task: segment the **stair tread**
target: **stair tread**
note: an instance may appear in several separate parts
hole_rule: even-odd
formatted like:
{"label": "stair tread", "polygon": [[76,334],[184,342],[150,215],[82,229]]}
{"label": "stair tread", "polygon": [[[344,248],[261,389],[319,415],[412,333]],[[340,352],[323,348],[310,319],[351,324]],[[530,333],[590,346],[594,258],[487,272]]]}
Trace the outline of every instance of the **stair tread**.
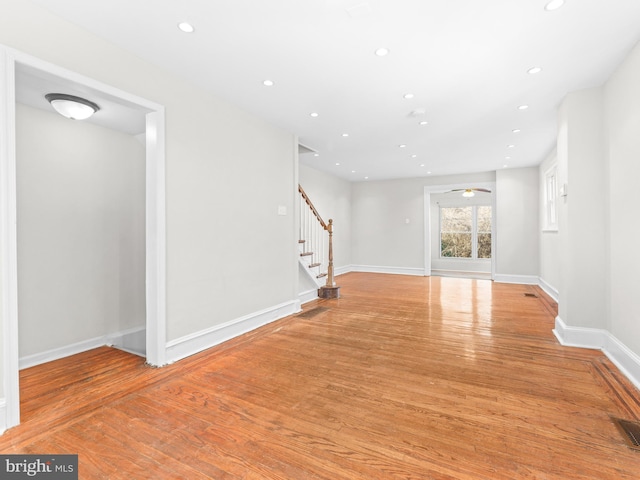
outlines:
{"label": "stair tread", "polygon": [[327,273],[319,273],[321,274],[317,275],[317,278],[321,278],[327,276]]}
{"label": "stair tread", "polygon": [[313,268],[317,267],[321,265],[321,263],[313,263],[308,265],[309,268]]}
{"label": "stair tread", "polygon": [[303,239],[299,240],[298,241],[299,244],[306,243],[306,240],[301,240]]}
{"label": "stair tread", "polygon": [[313,252],[303,252],[299,254],[301,255],[299,256],[309,256],[313,255]]}

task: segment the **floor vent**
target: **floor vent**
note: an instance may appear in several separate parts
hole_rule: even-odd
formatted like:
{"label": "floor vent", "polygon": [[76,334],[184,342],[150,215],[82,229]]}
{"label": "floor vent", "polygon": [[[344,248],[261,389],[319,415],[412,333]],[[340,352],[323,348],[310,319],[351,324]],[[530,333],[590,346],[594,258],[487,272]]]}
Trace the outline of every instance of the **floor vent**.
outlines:
{"label": "floor vent", "polygon": [[640,450],[640,423],[630,421],[611,417],[613,418],[611,419],[618,428],[622,434],[626,442],[628,447],[635,450]]}
{"label": "floor vent", "polygon": [[317,307],[310,309],[301,313],[297,315],[297,317],[306,318],[311,318],[329,309],[327,308],[329,307]]}
{"label": "floor vent", "polygon": [[532,293],[524,293],[524,296],[529,297],[538,298],[538,296],[536,294]]}

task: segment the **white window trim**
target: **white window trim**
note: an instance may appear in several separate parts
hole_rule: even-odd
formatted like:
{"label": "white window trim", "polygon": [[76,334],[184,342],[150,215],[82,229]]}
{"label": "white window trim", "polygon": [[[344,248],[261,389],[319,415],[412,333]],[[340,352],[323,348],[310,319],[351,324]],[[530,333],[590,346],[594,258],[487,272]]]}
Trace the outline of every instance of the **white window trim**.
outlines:
{"label": "white window trim", "polygon": [[[492,258],[478,258],[478,234],[487,232],[478,232],[477,209],[480,207],[485,206],[491,208],[492,224],[495,218],[493,206],[489,203],[481,203],[469,205],[465,203],[451,202],[452,203],[447,202],[439,205],[439,214],[438,237],[441,245],[442,239],[442,208],[451,208],[472,207],[472,219],[471,232],[447,232],[450,233],[470,233],[472,242],[472,257],[443,257],[441,247],[439,249],[439,256],[441,259],[467,261],[483,261],[490,262]],[[489,232],[492,236],[492,257],[493,255],[493,227],[491,232]]]}
{"label": "white window trim", "polygon": [[544,184],[543,213],[544,217],[543,222],[543,232],[558,232],[558,189],[557,166],[555,163],[544,172]]}

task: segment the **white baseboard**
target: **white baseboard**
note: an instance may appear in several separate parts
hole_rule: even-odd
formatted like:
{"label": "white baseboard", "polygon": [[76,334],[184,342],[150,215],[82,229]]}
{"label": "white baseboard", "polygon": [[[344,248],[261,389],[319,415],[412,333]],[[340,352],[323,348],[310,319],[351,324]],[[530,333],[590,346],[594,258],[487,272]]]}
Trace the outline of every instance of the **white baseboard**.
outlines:
{"label": "white baseboard", "polygon": [[103,346],[108,344],[108,337],[105,336],[95,338],[53,349],[39,353],[22,357],[19,360],[19,368],[20,370],[63,358]]}
{"label": "white baseboard", "polygon": [[522,284],[533,285],[539,285],[539,277],[532,275],[520,275],[498,274],[496,272],[494,279],[495,282],[502,283]]}
{"label": "white baseboard", "polygon": [[[90,339],[43,352],[22,357],[19,360],[19,368],[20,370],[63,358],[107,345],[115,347],[144,357],[146,348],[145,327],[139,327]],[[140,343],[140,336],[142,336],[142,343]]]}
{"label": "white baseboard", "polygon": [[0,435],[2,435],[7,429],[7,413],[6,398],[0,398]]}
{"label": "white baseboard", "polygon": [[538,286],[544,290],[557,304],[559,301],[559,293],[557,289],[556,289],[545,281],[544,279],[540,278],[539,281]]}
{"label": "white baseboard", "polygon": [[396,274],[402,275],[425,276],[424,268],[395,267],[381,266],[359,265],[351,265],[351,271],[356,272],[373,273]]}
{"label": "white baseboard", "polygon": [[108,336],[107,340],[107,344],[124,351],[146,358],[146,327],[139,327]]}
{"label": "white baseboard", "polygon": [[168,363],[173,363],[236,337],[284,317],[301,311],[300,302],[296,300],[280,304],[213,327],[208,329],[173,340],[167,343],[166,356]]}
{"label": "white baseboard", "polygon": [[556,317],[555,328],[553,332],[562,345],[567,346],[601,350],[616,366],[635,386],[636,388],[640,389],[640,357],[633,352],[618,339],[609,332],[603,329],[599,329],[567,326],[560,317]]}
{"label": "white baseboard", "polygon": [[336,267],[334,270],[334,276],[338,276],[353,271],[352,268],[353,268],[352,265],[345,265],[347,266]]}
{"label": "white baseboard", "polygon": [[298,296],[301,305],[309,302],[318,298],[318,289],[314,289],[304,292],[300,293]]}

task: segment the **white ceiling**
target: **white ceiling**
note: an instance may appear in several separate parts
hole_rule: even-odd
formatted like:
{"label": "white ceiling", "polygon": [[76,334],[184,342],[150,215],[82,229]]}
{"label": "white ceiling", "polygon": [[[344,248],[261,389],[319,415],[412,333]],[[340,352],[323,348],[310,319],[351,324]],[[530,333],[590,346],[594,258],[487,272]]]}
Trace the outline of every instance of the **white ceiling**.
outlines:
{"label": "white ceiling", "polygon": [[[302,154],[301,162],[352,181],[475,172],[538,165],[555,144],[557,106],[568,92],[603,84],[640,38],[640,0],[567,0],[559,10],[545,11],[546,0],[172,0],[33,0],[40,5],[158,65],[187,78],[223,98],[299,136],[300,142],[320,154]],[[177,23],[186,20],[195,25],[196,33],[186,34],[177,29]],[[382,46],[390,50],[389,56],[379,57],[373,53]],[[533,66],[543,67],[539,74],[526,73]],[[275,82],[272,87],[262,85],[265,78]]]}

